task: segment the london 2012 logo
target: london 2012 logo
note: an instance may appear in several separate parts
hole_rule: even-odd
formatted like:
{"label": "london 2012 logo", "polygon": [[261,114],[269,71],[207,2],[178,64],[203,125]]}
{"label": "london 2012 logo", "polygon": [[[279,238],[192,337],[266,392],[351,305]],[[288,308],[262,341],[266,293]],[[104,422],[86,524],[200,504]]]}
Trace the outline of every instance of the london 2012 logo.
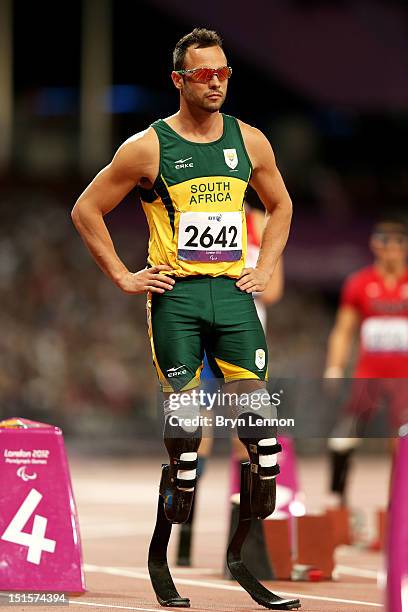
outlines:
{"label": "london 2012 logo", "polygon": [[232,149],[223,149],[225,162],[226,162],[227,166],[233,170],[237,167],[238,163],[238,157],[237,152],[235,148],[230,148]]}

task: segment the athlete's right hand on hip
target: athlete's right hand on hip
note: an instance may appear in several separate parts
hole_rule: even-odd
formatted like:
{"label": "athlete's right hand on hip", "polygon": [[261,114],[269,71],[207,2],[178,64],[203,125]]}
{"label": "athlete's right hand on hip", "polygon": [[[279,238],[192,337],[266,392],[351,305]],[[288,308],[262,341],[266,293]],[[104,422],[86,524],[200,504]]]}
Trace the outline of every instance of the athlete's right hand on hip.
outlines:
{"label": "athlete's right hand on hip", "polygon": [[138,294],[150,291],[153,293],[162,293],[173,288],[175,280],[167,275],[160,273],[166,271],[172,271],[171,267],[167,265],[156,265],[149,268],[146,268],[135,273],[128,272],[119,280],[118,285],[125,293]]}

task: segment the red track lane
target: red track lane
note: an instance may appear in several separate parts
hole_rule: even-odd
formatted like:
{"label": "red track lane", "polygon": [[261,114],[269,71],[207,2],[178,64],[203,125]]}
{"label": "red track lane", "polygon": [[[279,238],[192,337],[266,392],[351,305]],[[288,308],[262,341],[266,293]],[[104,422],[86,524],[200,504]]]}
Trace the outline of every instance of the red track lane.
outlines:
{"label": "red track lane", "polygon": [[[78,504],[86,567],[88,593],[72,600],[70,610],[164,610],[157,603],[148,578],[146,566],[147,551],[154,524],[157,491],[161,460],[166,457],[157,457],[156,461],[122,460],[80,460],[70,453],[74,487]],[[172,564],[177,527],[174,531],[170,545],[169,557],[174,579],[181,595],[191,598],[191,610],[198,611],[216,610],[220,612],[233,610],[246,611],[263,610],[235,582],[223,580],[222,573],[227,535],[228,487],[227,460],[214,459],[210,464],[201,484],[194,545],[194,565],[193,569],[175,568]],[[277,582],[265,584],[275,592],[300,596],[303,612],[340,612],[373,611],[382,609],[382,595],[375,578],[382,562],[380,554],[344,548],[337,551],[337,562],[343,570],[337,582],[307,583]],[[387,493],[389,464],[386,459],[368,460],[364,458],[359,461],[353,480],[351,495],[353,505],[366,508],[368,519],[372,519],[375,508],[385,506]],[[306,459],[300,463],[300,478],[311,509],[317,509],[322,502],[327,475],[325,459]],[[360,575],[351,576],[354,567]]]}

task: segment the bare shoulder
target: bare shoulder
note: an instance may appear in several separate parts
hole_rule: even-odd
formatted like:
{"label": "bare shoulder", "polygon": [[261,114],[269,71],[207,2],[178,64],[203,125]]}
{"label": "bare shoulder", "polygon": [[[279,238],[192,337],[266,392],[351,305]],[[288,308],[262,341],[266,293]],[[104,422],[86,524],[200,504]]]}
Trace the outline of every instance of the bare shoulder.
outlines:
{"label": "bare shoulder", "polygon": [[267,140],[265,136],[262,131],[247,123],[246,123],[239,119],[237,119],[239,125],[242,133],[244,137],[251,141],[258,141]]}
{"label": "bare shoulder", "polygon": [[240,127],[245,146],[249,155],[254,168],[265,163],[275,165],[275,159],[271,144],[262,131],[238,119],[239,127]]}
{"label": "bare shoulder", "polygon": [[154,129],[150,127],[133,135],[124,142],[118,149],[112,161],[112,166],[121,173],[129,175],[133,175],[148,180],[153,183],[158,173],[159,168],[160,150],[158,137]]}
{"label": "bare shoulder", "polygon": [[151,126],[144,130],[133,135],[124,142],[121,147],[131,150],[132,149],[144,149],[147,153],[149,149],[158,147],[159,143],[157,135],[155,130]]}

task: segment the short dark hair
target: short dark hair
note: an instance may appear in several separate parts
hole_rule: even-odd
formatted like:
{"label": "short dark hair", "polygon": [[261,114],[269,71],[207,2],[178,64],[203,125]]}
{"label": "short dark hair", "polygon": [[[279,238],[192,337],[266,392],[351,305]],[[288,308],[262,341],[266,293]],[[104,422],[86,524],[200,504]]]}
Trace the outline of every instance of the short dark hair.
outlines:
{"label": "short dark hair", "polygon": [[177,43],[173,52],[173,64],[174,70],[183,70],[185,57],[187,51],[190,46],[195,46],[195,48],[205,48],[214,46],[218,46],[222,48],[222,40],[219,34],[215,31],[202,28],[194,28],[194,30],[181,38]]}
{"label": "short dark hair", "polygon": [[397,233],[408,234],[408,230],[407,225],[404,220],[398,217],[393,217],[389,216],[378,220],[374,225],[372,229],[372,234],[381,233]]}

